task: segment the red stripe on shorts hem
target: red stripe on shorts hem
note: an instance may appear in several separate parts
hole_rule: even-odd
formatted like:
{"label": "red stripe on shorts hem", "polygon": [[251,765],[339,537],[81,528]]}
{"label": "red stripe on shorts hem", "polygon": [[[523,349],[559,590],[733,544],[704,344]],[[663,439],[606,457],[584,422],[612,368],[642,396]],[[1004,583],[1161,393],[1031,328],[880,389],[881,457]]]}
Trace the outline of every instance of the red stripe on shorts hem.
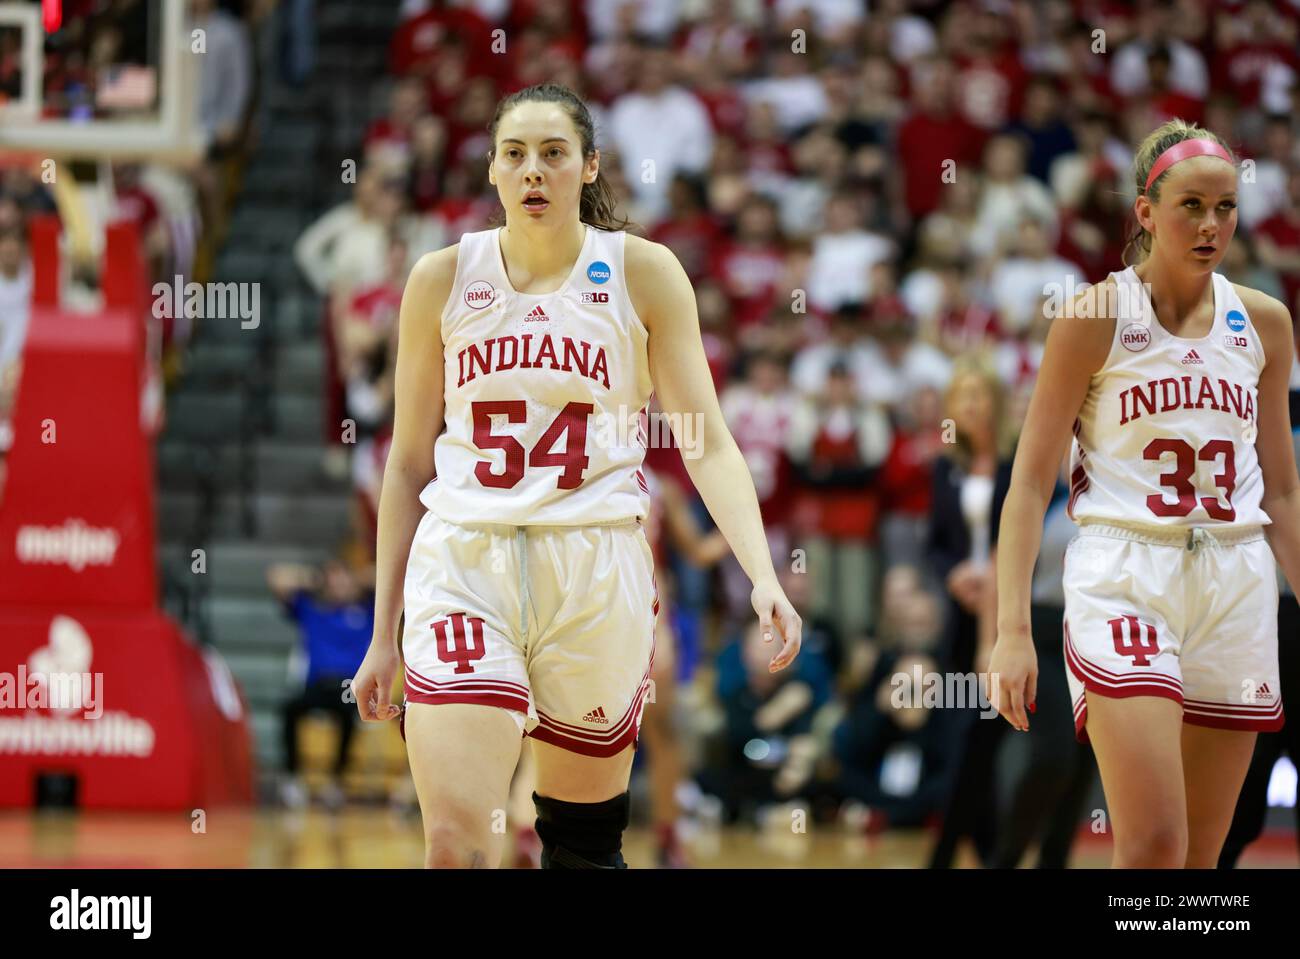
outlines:
{"label": "red stripe on shorts hem", "polygon": [[1245,731],[1274,732],[1280,730],[1286,721],[1283,714],[1270,718],[1254,718],[1217,716],[1184,711],[1183,722],[1197,726],[1229,730]]}
{"label": "red stripe on shorts hem", "polygon": [[1189,711],[1209,713],[1226,713],[1245,717],[1268,718],[1281,712],[1282,706],[1281,702],[1267,705],[1222,703],[1185,699],[1184,706]]}
{"label": "red stripe on shorts hem", "polygon": [[441,681],[431,679],[422,675],[408,665],[404,665],[408,684],[412,683],[411,676],[434,689],[462,684],[467,682],[488,683],[511,688],[526,693],[528,688],[522,684],[505,680],[479,676],[468,676],[464,678]]}
{"label": "red stripe on shorts hem", "polygon": [[[1108,698],[1128,698],[1140,696],[1155,696],[1169,699],[1182,706],[1182,696],[1166,687],[1143,683],[1131,683],[1121,687],[1110,687],[1101,685],[1089,679],[1078,677],[1084,685],[1086,690]],[[1089,739],[1086,732],[1087,706],[1085,693],[1081,708],[1076,711],[1075,722],[1076,740],[1082,743],[1088,743]],[[1184,722],[1188,720],[1184,711]]]}
{"label": "red stripe on shorts hem", "polygon": [[617,739],[607,743],[593,743],[568,736],[548,726],[540,724],[527,735],[533,738],[577,754],[600,758],[608,758],[621,752],[636,739],[639,729],[638,725],[634,723],[627,727]]}
{"label": "red stripe on shorts hem", "polygon": [[509,709],[527,714],[528,704],[526,699],[499,692],[439,692],[435,693],[413,692],[408,688],[406,697],[407,702],[438,705],[442,704],[457,703],[491,706]]}

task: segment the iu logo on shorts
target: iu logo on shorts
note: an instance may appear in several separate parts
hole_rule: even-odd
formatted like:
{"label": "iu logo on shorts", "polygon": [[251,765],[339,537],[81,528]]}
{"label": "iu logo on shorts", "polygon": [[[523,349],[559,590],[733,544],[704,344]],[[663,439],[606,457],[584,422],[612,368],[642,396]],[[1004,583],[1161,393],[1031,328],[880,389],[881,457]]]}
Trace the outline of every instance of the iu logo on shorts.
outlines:
{"label": "iu logo on shorts", "polygon": [[1134,615],[1126,615],[1108,621],[1111,628],[1115,651],[1122,656],[1132,656],[1134,666],[1149,666],[1151,657],[1156,656],[1159,652],[1156,626],[1140,622]]}
{"label": "iu logo on shorts", "polygon": [[[452,613],[448,619],[435,620],[429,625],[436,633],[436,646],[439,659],[446,663],[456,662],[455,674],[473,673],[473,662],[484,657],[486,650],[484,640],[484,619],[476,617],[467,617],[463,612]],[[471,628],[472,640],[465,628],[467,620]],[[449,635],[448,623],[452,626]]]}

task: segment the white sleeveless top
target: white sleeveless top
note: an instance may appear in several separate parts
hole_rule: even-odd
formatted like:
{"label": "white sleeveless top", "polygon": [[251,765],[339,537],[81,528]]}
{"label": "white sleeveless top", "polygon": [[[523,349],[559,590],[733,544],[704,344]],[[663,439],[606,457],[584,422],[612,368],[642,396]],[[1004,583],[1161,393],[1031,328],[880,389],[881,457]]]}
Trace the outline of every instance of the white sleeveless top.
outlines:
{"label": "white sleeveless top", "polygon": [[460,240],[455,283],[442,315],[445,368],[445,430],[435,444],[436,477],[423,490],[420,501],[437,516],[450,522],[522,525],[596,525],[623,522],[647,515],[648,495],[641,469],[645,448],[644,412],[652,390],[647,353],[647,331],[631,305],[624,276],[625,233],[587,228],[583,247],[566,282],[553,293],[521,294],[510,286],[499,246],[499,229],[467,234]]}
{"label": "white sleeveless top", "polygon": [[1255,447],[1259,376],[1265,364],[1265,353],[1244,306],[1228,279],[1212,274],[1215,308],[1213,324],[1205,338],[1189,339],[1169,334],[1156,319],[1147,292],[1131,267],[1116,274],[1117,319],[1109,356],[1094,378],[1074,426],[1069,514],[1072,519],[1166,527],[1267,525],[1271,521],[1261,508],[1263,480]]}

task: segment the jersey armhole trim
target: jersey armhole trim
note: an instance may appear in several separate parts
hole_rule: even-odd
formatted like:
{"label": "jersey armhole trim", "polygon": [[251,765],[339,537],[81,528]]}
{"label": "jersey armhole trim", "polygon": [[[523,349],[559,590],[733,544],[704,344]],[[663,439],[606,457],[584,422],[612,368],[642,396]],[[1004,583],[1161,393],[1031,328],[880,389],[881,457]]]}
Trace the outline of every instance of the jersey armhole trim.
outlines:
{"label": "jersey armhole trim", "polygon": [[449,310],[456,299],[461,295],[462,279],[462,271],[465,260],[464,253],[464,247],[467,238],[477,234],[464,234],[456,245],[456,265],[453,283],[439,318],[440,334],[444,347],[446,346],[448,329],[447,324]]}
{"label": "jersey armhole trim", "polygon": [[[1259,375],[1263,373],[1269,362],[1263,339],[1260,335],[1253,318],[1250,312],[1233,285],[1229,280],[1228,285],[1230,290],[1240,305],[1240,308],[1247,318],[1251,332],[1252,349],[1258,365]],[[1294,349],[1292,365],[1294,365]],[[1292,341],[1294,345],[1294,335]]]}
{"label": "jersey armhole trim", "polygon": [[619,231],[621,248],[619,252],[620,268],[622,275],[622,288],[626,291],[628,311],[637,328],[648,343],[649,334],[648,328],[635,308],[628,278],[628,273],[626,264],[627,256],[626,252],[627,246],[626,242],[628,235],[626,231]]}
{"label": "jersey armhole trim", "polygon": [[1092,379],[1102,376],[1110,370],[1116,361],[1116,351],[1122,348],[1120,341],[1121,325],[1120,319],[1116,317],[1109,320],[1113,325],[1111,336],[1110,347],[1101,366],[1090,375]]}

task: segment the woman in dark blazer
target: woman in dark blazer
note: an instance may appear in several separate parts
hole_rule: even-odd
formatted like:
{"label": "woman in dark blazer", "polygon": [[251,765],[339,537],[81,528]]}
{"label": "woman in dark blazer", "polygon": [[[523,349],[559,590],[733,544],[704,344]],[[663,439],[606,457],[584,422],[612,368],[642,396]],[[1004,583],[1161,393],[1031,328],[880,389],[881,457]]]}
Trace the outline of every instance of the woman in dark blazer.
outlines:
{"label": "woman in dark blazer", "polygon": [[[988,622],[981,643],[980,614],[991,606],[994,570],[990,558],[1010,480],[1013,457],[1013,434],[1005,415],[1005,397],[1001,383],[992,372],[971,362],[957,366],[945,397],[945,426],[952,438],[934,464],[931,520],[927,542],[928,566],[948,597],[946,638],[943,649],[943,671],[965,675],[985,669],[994,634]],[[947,868],[952,864],[958,840],[970,835],[983,862],[989,865],[995,853],[997,813],[994,790],[993,759],[1006,724],[981,720],[978,702],[954,715],[953,762],[955,776],[945,809],[940,837],[931,855],[930,868]]]}

